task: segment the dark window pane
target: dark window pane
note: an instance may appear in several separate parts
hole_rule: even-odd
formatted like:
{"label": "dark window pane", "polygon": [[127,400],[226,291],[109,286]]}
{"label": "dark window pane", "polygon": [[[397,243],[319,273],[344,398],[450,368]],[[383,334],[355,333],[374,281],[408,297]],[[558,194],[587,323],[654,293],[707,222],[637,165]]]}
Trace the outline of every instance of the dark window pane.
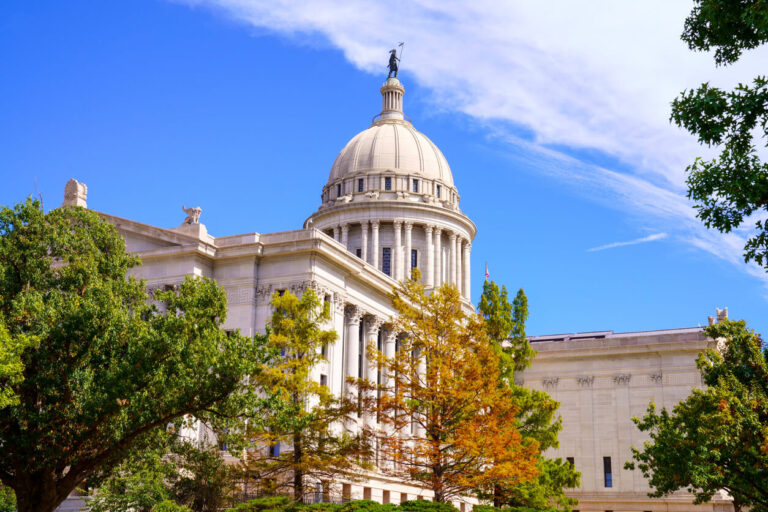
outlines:
{"label": "dark window pane", "polygon": [[357,257],[360,258],[361,258],[362,253],[362,249],[361,248],[357,248],[355,252]]}
{"label": "dark window pane", "polygon": [[566,458],[568,462],[571,466],[575,466],[574,457],[568,457]]}
{"label": "dark window pane", "polygon": [[364,188],[364,180],[362,179],[358,179],[358,192],[363,192]]}
{"label": "dark window pane", "polygon": [[418,268],[418,252],[416,249],[412,249],[411,252],[411,268]]}
{"label": "dark window pane", "polygon": [[611,457],[603,457],[604,469],[604,481],[605,487],[612,487],[612,474],[611,461]]}
{"label": "dark window pane", "polygon": [[414,193],[418,193],[419,191],[419,181],[415,179],[413,181],[413,191]]}
{"label": "dark window pane", "polygon": [[392,189],[392,178],[390,177],[385,177],[385,184],[384,188],[388,191]]}
{"label": "dark window pane", "polygon": [[441,197],[441,187],[442,186],[438,185],[436,187],[436,197],[439,198]]}
{"label": "dark window pane", "polygon": [[386,275],[391,275],[391,248],[385,246],[382,250],[382,270]]}
{"label": "dark window pane", "polygon": [[338,197],[342,196],[341,195],[341,192],[342,188],[341,184],[337,184],[336,195]]}

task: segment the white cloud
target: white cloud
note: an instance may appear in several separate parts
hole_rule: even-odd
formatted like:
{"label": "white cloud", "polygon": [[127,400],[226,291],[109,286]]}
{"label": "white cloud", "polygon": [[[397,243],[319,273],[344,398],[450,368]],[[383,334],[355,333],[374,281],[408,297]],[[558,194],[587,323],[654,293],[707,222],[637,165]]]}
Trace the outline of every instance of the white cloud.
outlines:
{"label": "white cloud", "polygon": [[631,241],[615,242],[592,248],[586,250],[589,252],[601,251],[603,250],[620,247],[640,244],[665,239],[668,235],[665,233],[657,233],[645,237],[632,240]]}
{"label": "white cloud", "polygon": [[[400,41],[407,41],[402,68],[407,78],[433,90],[435,106],[447,111],[461,112],[487,123],[490,131],[501,132],[513,148],[522,145],[533,151],[538,170],[594,191],[598,201],[621,198],[610,204],[634,214],[642,213],[658,221],[665,232],[679,231],[675,237],[742,267],[768,284],[768,274],[744,265],[741,255],[745,233],[722,235],[706,230],[696,218],[685,196],[684,167],[698,155],[706,154],[693,137],[669,124],[669,103],[681,91],[705,81],[728,87],[762,73],[768,57],[768,47],[747,53],[735,66],[716,68],[710,55],[691,52],[680,39],[684,19],[691,9],[693,2],[660,0],[637,2],[615,0],[527,2],[437,0],[340,2],[328,0],[173,0],[186,5],[209,7],[258,29],[294,38],[301,43],[320,37],[341,50],[349,61],[365,71],[384,75],[388,49]],[[621,171],[602,168],[568,156],[553,147],[599,150],[623,163]],[[534,135],[531,140],[523,140],[500,126],[521,126]]]}

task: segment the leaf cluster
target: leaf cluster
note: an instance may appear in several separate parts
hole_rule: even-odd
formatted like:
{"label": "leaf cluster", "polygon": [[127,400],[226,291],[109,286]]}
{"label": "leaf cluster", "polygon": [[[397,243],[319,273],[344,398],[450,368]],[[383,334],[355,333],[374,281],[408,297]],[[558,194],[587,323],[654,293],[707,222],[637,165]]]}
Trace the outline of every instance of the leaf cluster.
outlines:
{"label": "leaf cluster", "polygon": [[[759,215],[768,211],[768,164],[761,161],[755,136],[768,139],[768,84],[764,76],[758,76],[750,84],[740,84],[732,91],[725,91],[705,83],[696,89],[683,92],[672,104],[671,120],[698,137],[700,143],[721,148],[720,156],[709,161],[698,158],[687,168],[688,197],[694,201],[698,217],[709,227],[727,233],[754,219],[754,231],[744,247],[745,262],[754,261],[768,270],[768,223]],[[768,3],[763,0],[697,0],[693,10],[686,21],[683,37],[691,49],[705,51],[715,48],[715,60],[718,65],[730,64],[736,61],[744,50],[754,48],[768,41]]]}
{"label": "leaf cluster", "polygon": [[387,358],[375,351],[377,361],[385,378],[369,401],[383,426],[377,433],[383,456],[389,463],[389,469],[400,476],[429,486],[435,494],[435,501],[441,502],[498,482],[515,483],[535,478],[538,443],[532,439],[523,439],[517,428],[518,406],[507,388],[499,385],[500,356],[490,343],[482,317],[466,313],[457,288],[447,284],[427,294],[416,276],[394,292],[393,304],[398,313],[393,322],[393,330],[402,332],[394,358]]}

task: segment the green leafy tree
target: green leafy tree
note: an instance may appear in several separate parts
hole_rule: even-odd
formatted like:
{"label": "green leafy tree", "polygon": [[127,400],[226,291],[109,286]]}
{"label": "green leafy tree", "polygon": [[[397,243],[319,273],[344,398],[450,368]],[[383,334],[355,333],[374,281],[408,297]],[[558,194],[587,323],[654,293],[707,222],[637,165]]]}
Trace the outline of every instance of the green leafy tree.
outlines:
{"label": "green leafy tree", "polygon": [[[765,76],[757,76],[751,85],[740,84],[732,91],[726,91],[704,83],[696,89],[684,92],[673,102],[671,119],[679,126],[697,136],[700,143],[720,148],[720,156],[709,161],[698,158],[688,168],[688,196],[696,203],[697,215],[707,226],[727,233],[747,222],[755,222],[755,232],[748,240],[744,249],[745,261],[753,260],[768,270],[768,222],[759,214],[768,211],[768,163],[759,160],[758,145],[768,143],[768,83]],[[695,6],[686,21],[682,38],[693,51],[713,51],[716,65],[728,65],[737,62],[743,51],[758,47],[768,41],[768,4],[763,0],[695,0]]]}
{"label": "green leafy tree", "polygon": [[16,504],[16,500],[14,491],[10,488],[6,486],[0,485],[0,512],[16,512],[17,509]]}
{"label": "green leafy tree", "polygon": [[[511,397],[519,408],[517,415],[518,429],[524,438],[535,440],[538,444],[541,452],[559,446],[558,434],[562,428],[562,419],[556,414],[560,404],[543,391],[531,390],[515,384],[513,374],[530,366],[535,354],[526,337],[525,326],[528,316],[528,300],[521,288],[510,305],[505,285],[500,287],[493,281],[485,281],[478,309],[484,318],[488,337],[500,356],[500,384],[508,388]],[[496,486],[489,495],[481,492],[481,497],[493,499],[496,506],[545,508],[555,506],[569,511],[578,501],[565,495],[564,489],[578,487],[581,476],[571,464],[559,458],[551,459],[540,454],[537,465],[539,475],[536,479],[520,482],[513,486]]]}
{"label": "green leafy tree", "polygon": [[90,512],[154,512],[161,503],[168,501],[187,507],[194,512],[216,512],[230,502],[237,489],[236,485],[241,473],[239,466],[226,464],[216,446],[208,446],[169,434],[166,442],[150,449],[134,453],[112,471],[91,493],[87,506]]}
{"label": "green leafy tree", "polygon": [[747,508],[754,512],[768,511],[768,361],[768,350],[761,351],[762,339],[747,327],[745,321],[725,321],[705,328],[706,335],[717,340],[717,348],[708,349],[700,355],[697,363],[706,385],[705,389],[696,389],[670,411],[663,409],[658,413],[652,402],[644,418],[633,418],[639,429],[651,435],[641,450],[633,448],[633,461],[626,464],[627,469],[640,468],[654,490],[649,496],[659,497],[683,488],[695,494],[697,503],[709,501],[716,491],[724,489],[733,497],[736,510]]}
{"label": "green leafy tree", "polygon": [[315,381],[311,372],[326,359],[323,350],[337,339],[336,331],[323,329],[323,325],[330,321],[330,304],[322,299],[309,287],[300,298],[287,291],[282,296],[276,293],[271,302],[274,311],[269,323],[268,348],[280,354],[278,358],[262,366],[256,380],[269,401],[249,425],[249,435],[259,448],[248,454],[248,469],[258,479],[271,479],[274,483],[273,491],[291,489],[297,502],[315,489],[308,489],[308,480],[331,482],[340,477],[355,479],[359,476],[361,459],[368,453],[364,440],[337,430],[357,409],[357,404],[333,395],[327,385]]}
{"label": "green leafy tree", "polygon": [[0,209],[0,321],[12,339],[31,339],[21,354],[24,379],[10,386],[19,403],[5,407],[0,418],[0,481],[15,491],[19,512],[51,512],[88,477],[121,461],[130,450],[153,445],[168,423],[191,414],[205,420],[215,415],[232,416],[230,396],[245,397],[244,376],[254,372],[254,361],[260,360],[262,347],[257,341],[219,329],[226,316],[226,298],[222,289],[209,279],[187,278],[176,291],[156,291],[150,298],[143,283],[125,275],[140,260],[126,253],[124,241],[115,228],[93,212],[78,207],[60,208],[44,214],[38,202],[29,200],[12,208]]}

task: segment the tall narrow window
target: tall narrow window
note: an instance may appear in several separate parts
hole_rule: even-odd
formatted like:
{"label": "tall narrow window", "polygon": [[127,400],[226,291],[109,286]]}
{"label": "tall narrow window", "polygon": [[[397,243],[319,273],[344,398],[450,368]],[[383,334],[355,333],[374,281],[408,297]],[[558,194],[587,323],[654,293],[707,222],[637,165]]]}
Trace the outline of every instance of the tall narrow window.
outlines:
{"label": "tall narrow window", "polygon": [[388,191],[392,190],[392,178],[390,177],[385,177],[384,182],[384,187],[386,191]]}
{"label": "tall narrow window", "polygon": [[364,188],[364,179],[360,178],[362,179],[358,179],[358,192],[363,192]]}
{"label": "tall narrow window", "polygon": [[270,456],[273,457],[278,457],[280,454],[280,445],[281,444],[278,443],[274,444],[270,447]]}
{"label": "tall narrow window", "polygon": [[382,272],[388,275],[391,275],[391,248],[385,246],[382,250]]}
{"label": "tall narrow window", "polygon": [[414,194],[419,192],[419,180],[415,179],[413,179],[413,184],[412,186]]}
{"label": "tall narrow window", "polygon": [[329,385],[328,384],[328,379],[327,375],[323,374],[321,374],[320,377],[320,385],[325,386]]}
{"label": "tall narrow window", "polygon": [[341,184],[337,184],[336,192],[336,196],[339,197],[341,196],[342,186]]}
{"label": "tall narrow window", "polygon": [[359,258],[361,258],[362,254],[362,250],[361,248],[357,248],[355,252],[356,256]]}
{"label": "tall narrow window", "polygon": [[612,487],[612,474],[611,461],[611,457],[603,457],[604,471],[604,481],[605,487]]}
{"label": "tall narrow window", "polygon": [[418,268],[418,252],[416,249],[412,249],[411,252],[411,269]]}
{"label": "tall narrow window", "polygon": [[436,185],[436,197],[439,198],[441,197],[441,185]]}

